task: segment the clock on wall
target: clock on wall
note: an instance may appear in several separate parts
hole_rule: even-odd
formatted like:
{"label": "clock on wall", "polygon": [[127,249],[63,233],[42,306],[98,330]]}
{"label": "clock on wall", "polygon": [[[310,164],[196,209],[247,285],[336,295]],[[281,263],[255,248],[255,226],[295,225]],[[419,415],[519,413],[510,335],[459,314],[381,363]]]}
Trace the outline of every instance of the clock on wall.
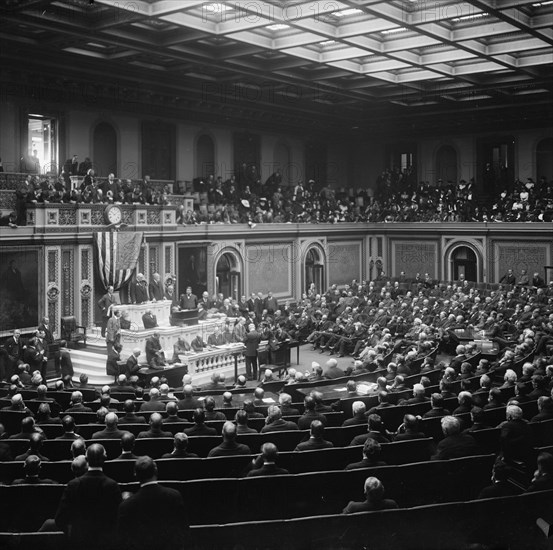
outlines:
{"label": "clock on wall", "polygon": [[122,223],[122,212],[121,208],[117,205],[108,205],[104,212],[104,216],[106,223],[114,225]]}

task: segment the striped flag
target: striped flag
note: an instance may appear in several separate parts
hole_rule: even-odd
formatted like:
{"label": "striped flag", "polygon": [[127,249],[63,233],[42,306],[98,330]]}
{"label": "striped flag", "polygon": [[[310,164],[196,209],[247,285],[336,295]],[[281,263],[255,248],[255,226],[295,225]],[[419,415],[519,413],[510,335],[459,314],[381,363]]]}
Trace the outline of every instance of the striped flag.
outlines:
{"label": "striped flag", "polygon": [[95,241],[97,246],[98,256],[98,265],[100,277],[105,288],[111,285],[118,291],[131,277],[133,272],[136,267],[141,247],[143,232],[124,232],[110,231],[108,232],[99,232],[95,233]]}

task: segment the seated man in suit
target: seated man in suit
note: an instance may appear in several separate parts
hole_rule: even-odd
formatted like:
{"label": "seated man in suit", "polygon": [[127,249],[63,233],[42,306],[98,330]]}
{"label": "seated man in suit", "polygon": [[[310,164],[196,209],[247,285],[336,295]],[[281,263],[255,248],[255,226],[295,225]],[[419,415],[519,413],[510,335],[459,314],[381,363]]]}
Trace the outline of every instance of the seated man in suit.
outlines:
{"label": "seated man in suit", "polygon": [[183,431],[189,436],[196,435],[217,435],[217,432],[215,428],[209,427],[205,424],[205,412],[203,408],[198,408],[194,410],[193,416],[194,426]]}
{"label": "seated man in suit", "polygon": [[163,454],[161,458],[198,458],[198,455],[187,451],[188,445],[189,440],[187,435],[182,432],[177,432],[174,437],[174,447],[172,452]]}
{"label": "seated man in suit", "polygon": [[237,430],[235,423],[228,421],[223,424],[222,432],[223,442],[209,451],[208,457],[226,456],[235,455],[247,455],[251,454],[251,450],[247,445],[238,443],[236,441]]}
{"label": "seated man in suit", "polygon": [[442,431],[445,437],[438,443],[436,452],[431,458],[431,460],[443,460],[468,456],[478,454],[478,447],[474,438],[468,433],[461,433],[461,423],[458,418],[451,416],[444,416],[441,420]]}
{"label": "seated man in suit", "polygon": [[366,498],[365,502],[358,502],[350,501],[348,505],[344,508],[343,513],[348,514],[359,512],[368,511],[390,509],[395,509],[399,507],[394,500],[384,498],[385,492],[383,484],[375,477],[368,477],[365,482],[364,486],[364,490]]}
{"label": "seated man in suit", "polygon": [[173,363],[180,362],[179,355],[183,355],[191,350],[190,344],[180,335],[177,340],[173,346],[173,355],[172,359]]}
{"label": "seated man in suit", "polygon": [[128,432],[118,429],[118,418],[116,412],[109,412],[105,417],[105,429],[99,431],[92,434],[92,439],[115,439],[120,440],[123,435]]}
{"label": "seated man in suit", "polygon": [[381,454],[381,445],[375,440],[371,438],[368,438],[363,446],[363,459],[358,462],[348,464],[345,469],[346,470],[362,469],[362,468],[383,466],[387,465],[384,461],[380,460]]}
{"label": "seated man in suit", "polygon": [[156,368],[163,367],[166,363],[165,355],[160,342],[160,336],[158,332],[155,332],[154,334],[146,339],[146,356],[147,362],[150,368]]}
{"label": "seated man in suit", "polygon": [[261,433],[265,433],[275,431],[284,431],[299,430],[298,425],[293,422],[283,420],[281,411],[279,407],[275,405],[271,405],[268,409],[268,415],[266,421],[266,425],[262,428]]}
{"label": "seated man in suit", "polygon": [[261,449],[261,453],[253,463],[253,468],[247,475],[247,477],[254,477],[272,475],[282,475],[289,474],[288,470],[276,466],[276,461],[278,457],[278,449],[273,443],[267,442],[262,445]]}
{"label": "seated man in suit", "polygon": [[213,333],[208,336],[208,342],[207,342],[209,346],[218,346],[225,345],[226,343],[225,337],[222,331],[220,326],[217,326],[214,333]]}
{"label": "seated man in suit", "polygon": [[162,415],[155,411],[150,417],[150,429],[146,431],[143,431],[138,434],[138,439],[149,438],[172,438],[173,434],[170,432],[162,431],[163,421]]}
{"label": "seated man in suit", "polygon": [[191,342],[191,346],[193,351],[196,353],[202,352],[207,346],[207,343],[202,340],[201,334],[198,334]]}
{"label": "seated man in suit", "polygon": [[39,476],[41,468],[41,458],[33,454],[32,454],[24,459],[24,468],[25,478],[17,479],[12,482],[12,485],[52,485],[57,484],[57,482],[46,478],[40,478]]}
{"label": "seated man in suit", "polygon": [[155,315],[153,315],[152,310],[148,309],[144,315],[142,317],[143,324],[145,329],[150,329],[158,327],[157,319]]}
{"label": "seated man in suit", "polygon": [[310,428],[310,436],[309,440],[298,444],[294,450],[297,451],[302,451],[331,448],[334,447],[333,443],[325,440],[324,437],[324,433],[325,425],[319,420],[312,420]]}
{"label": "seated man in suit", "polygon": [[157,483],[157,467],[153,459],[148,456],[144,456],[137,459],[135,466],[135,476],[140,485],[140,489],[120,504],[117,519],[118,532],[122,548],[132,548],[136,550],[144,550],[154,548],[165,550],[176,548],[183,548],[188,536],[189,521],[186,507],[180,492],[174,489],[162,486]]}

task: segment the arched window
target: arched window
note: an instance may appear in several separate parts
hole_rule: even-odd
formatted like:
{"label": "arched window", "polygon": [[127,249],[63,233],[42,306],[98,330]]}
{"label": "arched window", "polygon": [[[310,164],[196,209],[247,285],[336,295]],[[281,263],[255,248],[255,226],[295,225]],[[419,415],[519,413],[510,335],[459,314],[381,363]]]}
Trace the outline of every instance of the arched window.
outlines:
{"label": "arched window", "polygon": [[436,156],[436,181],[441,179],[444,183],[451,182],[457,182],[457,154],[454,148],[448,145],[443,145],[438,150]]}
{"label": "arched window", "polygon": [[553,138],[547,138],[540,141],[537,146],[536,153],[536,175],[538,182],[541,177],[544,177],[548,183],[553,180]]}
{"label": "arched window", "polygon": [[93,139],[93,155],[92,159],[94,168],[97,176],[105,177],[111,173],[117,174],[117,136],[114,128],[109,122],[101,122],[94,128]]}
{"label": "arched window", "polygon": [[203,134],[197,139],[196,154],[196,176],[202,178],[206,178],[210,175],[215,175],[215,160],[214,143],[211,137],[207,134]]}

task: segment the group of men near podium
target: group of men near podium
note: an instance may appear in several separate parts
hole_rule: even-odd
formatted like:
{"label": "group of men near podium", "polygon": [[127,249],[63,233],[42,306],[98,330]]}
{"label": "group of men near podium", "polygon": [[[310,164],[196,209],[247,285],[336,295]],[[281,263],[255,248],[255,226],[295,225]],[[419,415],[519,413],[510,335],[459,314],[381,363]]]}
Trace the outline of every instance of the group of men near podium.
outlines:
{"label": "group of men near podium", "polygon": [[[148,285],[143,274],[138,273],[135,281],[128,286],[131,303],[136,304],[166,300],[171,300],[171,311],[198,310],[200,319],[204,319],[209,311],[215,309],[229,317],[241,315],[239,304],[232,304],[220,294],[214,300],[210,299],[208,293],[204,292],[199,300],[189,286],[177,301],[172,280],[166,287],[157,273],[153,273],[152,280]],[[178,363],[180,354],[192,351],[197,353],[209,346],[217,346],[241,341],[245,346],[246,376],[250,379],[256,379],[258,368],[257,360],[259,344],[263,336],[257,331],[254,323],[246,324],[244,320],[237,323],[233,330],[227,329],[225,333],[219,326],[205,343],[199,334],[189,345],[182,337],[175,343],[171,363]],[[121,355],[121,329],[130,328],[130,324],[117,308],[112,307],[118,305],[113,286],[109,286],[106,293],[97,301],[102,313],[101,334],[106,338],[107,352],[106,372],[117,377],[120,371]],[[150,368],[164,367],[167,363],[160,341],[159,333],[157,332],[145,340],[146,362]],[[266,300],[252,293],[252,304],[277,308],[277,301],[270,292]],[[158,327],[156,316],[148,309],[141,318],[145,329],[154,329]],[[135,349],[129,360],[137,364],[141,349]],[[240,302],[246,304],[245,296]],[[138,365],[131,365],[135,370]]]}

